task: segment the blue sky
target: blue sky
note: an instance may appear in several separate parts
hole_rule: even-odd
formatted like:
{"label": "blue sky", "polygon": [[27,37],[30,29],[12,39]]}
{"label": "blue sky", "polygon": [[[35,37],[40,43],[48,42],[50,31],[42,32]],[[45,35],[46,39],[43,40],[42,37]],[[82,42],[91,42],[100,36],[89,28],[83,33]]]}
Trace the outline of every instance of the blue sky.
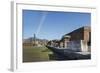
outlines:
{"label": "blue sky", "polygon": [[63,35],[72,31],[80,27],[85,26],[90,26],[91,24],[91,15],[90,13],[86,13],[72,12],[58,12],[54,11],[56,12],[52,11],[43,11],[27,10],[23,10],[23,36],[24,40],[26,38],[33,37],[34,34],[36,34],[36,37],[42,39],[46,39],[50,40],[55,39],[60,39]]}

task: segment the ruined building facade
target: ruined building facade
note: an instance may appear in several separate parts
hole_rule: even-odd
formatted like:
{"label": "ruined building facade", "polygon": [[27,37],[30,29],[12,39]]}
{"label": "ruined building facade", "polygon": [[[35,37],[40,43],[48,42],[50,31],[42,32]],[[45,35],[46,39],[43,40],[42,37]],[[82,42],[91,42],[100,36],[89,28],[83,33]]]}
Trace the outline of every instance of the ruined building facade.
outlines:
{"label": "ruined building facade", "polygon": [[86,26],[79,28],[67,34],[63,35],[63,36],[60,40],[56,42],[56,45],[52,45],[55,44],[55,41],[51,41],[52,43],[51,44],[52,46],[62,48],[71,49],[75,51],[84,52],[90,52],[91,50],[91,27],[89,26]]}

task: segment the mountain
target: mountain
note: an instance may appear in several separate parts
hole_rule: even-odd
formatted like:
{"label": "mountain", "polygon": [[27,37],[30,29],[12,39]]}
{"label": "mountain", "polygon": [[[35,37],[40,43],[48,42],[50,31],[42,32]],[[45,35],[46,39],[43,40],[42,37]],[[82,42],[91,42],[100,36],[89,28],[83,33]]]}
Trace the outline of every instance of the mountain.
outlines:
{"label": "mountain", "polygon": [[34,40],[44,42],[48,42],[48,40],[46,39],[42,39],[36,38],[34,39],[33,37],[29,37],[31,38],[23,39],[23,43],[30,43]]}

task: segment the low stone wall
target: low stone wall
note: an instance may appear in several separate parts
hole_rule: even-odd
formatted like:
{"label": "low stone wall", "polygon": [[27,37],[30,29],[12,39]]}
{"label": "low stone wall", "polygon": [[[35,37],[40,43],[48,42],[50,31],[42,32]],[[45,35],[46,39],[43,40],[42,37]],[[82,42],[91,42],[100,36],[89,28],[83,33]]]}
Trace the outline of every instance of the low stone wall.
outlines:
{"label": "low stone wall", "polygon": [[81,41],[71,41],[67,43],[68,45],[68,47],[66,48],[76,51],[81,51]]}
{"label": "low stone wall", "polygon": [[71,41],[67,43],[67,48],[73,50],[77,52],[88,52],[89,50],[87,49],[89,49],[86,41],[82,40],[79,40],[75,41]]}
{"label": "low stone wall", "polygon": [[80,53],[72,51],[73,50],[67,49],[60,49],[55,47],[47,46],[46,47],[51,50],[54,54],[56,60],[78,60],[87,59],[91,59],[91,54],[90,53],[86,54],[83,54],[81,51]]}

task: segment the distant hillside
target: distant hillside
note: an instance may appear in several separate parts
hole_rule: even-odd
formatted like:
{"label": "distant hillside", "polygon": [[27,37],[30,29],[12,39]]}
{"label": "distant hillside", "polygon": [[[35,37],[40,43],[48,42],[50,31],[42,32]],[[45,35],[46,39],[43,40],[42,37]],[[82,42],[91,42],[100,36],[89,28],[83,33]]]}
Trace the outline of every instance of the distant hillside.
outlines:
{"label": "distant hillside", "polygon": [[[31,38],[23,39],[23,43],[29,43],[33,41],[35,39],[33,37],[29,37]],[[48,42],[48,40],[47,39],[43,39],[35,38],[36,41],[41,41],[41,42],[45,41]]]}

